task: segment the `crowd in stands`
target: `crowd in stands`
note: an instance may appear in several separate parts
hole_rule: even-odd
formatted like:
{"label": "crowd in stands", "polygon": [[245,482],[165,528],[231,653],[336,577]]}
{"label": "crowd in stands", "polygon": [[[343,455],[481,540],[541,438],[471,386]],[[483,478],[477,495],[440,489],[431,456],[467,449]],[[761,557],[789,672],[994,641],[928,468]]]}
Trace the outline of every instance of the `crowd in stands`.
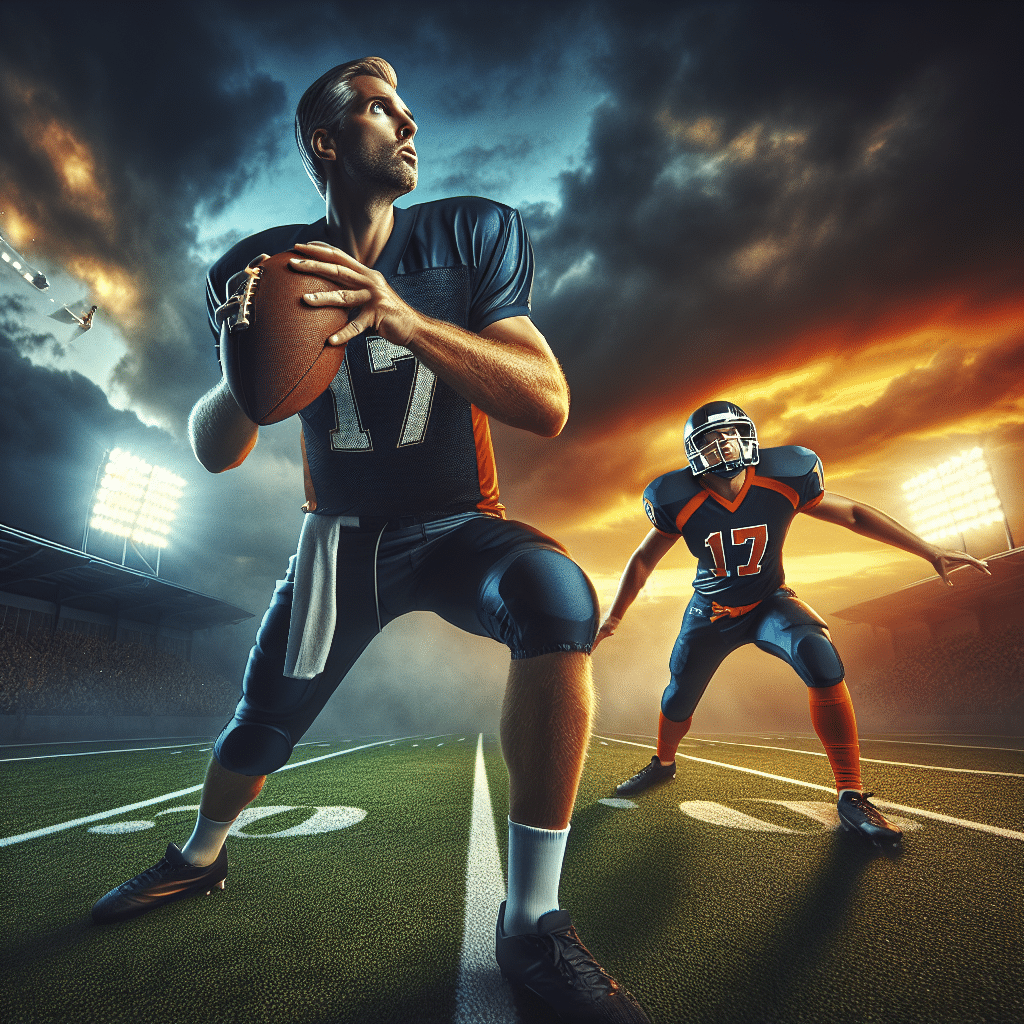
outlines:
{"label": "crowd in stands", "polygon": [[875,669],[858,687],[857,702],[876,711],[900,714],[966,716],[1004,716],[1008,722],[1024,720],[1024,634],[1018,627],[1009,627],[996,632],[963,634],[917,643],[909,647],[897,647],[895,661],[890,665]]}
{"label": "crowd in stands", "polygon": [[172,715],[181,716],[230,715],[239,696],[239,684],[200,670],[179,655],[152,647],[66,632],[37,631],[27,636],[0,628],[0,714],[79,715]]}

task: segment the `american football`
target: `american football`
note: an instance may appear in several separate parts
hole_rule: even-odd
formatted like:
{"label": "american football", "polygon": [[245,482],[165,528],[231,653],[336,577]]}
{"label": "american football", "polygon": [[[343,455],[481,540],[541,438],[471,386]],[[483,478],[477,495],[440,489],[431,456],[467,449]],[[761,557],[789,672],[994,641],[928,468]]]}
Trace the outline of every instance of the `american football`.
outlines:
{"label": "american football", "polygon": [[338,307],[310,307],[303,302],[303,294],[331,290],[333,286],[322,278],[290,270],[288,260],[296,254],[290,250],[270,257],[259,257],[246,268],[244,283],[222,310],[226,313],[221,330],[221,355],[227,382],[236,401],[248,417],[261,426],[279,422],[300,411],[326,390],[342,364],[346,345],[328,346],[325,340],[348,323],[348,310]]}

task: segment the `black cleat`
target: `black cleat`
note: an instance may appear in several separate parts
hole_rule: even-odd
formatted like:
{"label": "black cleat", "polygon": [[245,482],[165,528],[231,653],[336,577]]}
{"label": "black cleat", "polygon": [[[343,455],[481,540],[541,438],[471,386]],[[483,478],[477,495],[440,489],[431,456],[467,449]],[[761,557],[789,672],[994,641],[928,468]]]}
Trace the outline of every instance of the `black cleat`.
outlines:
{"label": "black cleat", "polygon": [[224,889],[227,872],[227,854],[223,845],[215,862],[207,867],[195,867],[186,862],[176,844],[169,843],[163,858],[155,865],[107,893],[96,902],[92,909],[92,920],[99,925],[126,920],[168,903],[198,894],[209,894],[213,889]]}
{"label": "black cleat", "polygon": [[583,944],[572,924],[569,912],[564,910],[551,911],[540,918],[537,932],[505,937],[503,928],[505,901],[500,906],[496,930],[496,959],[503,975],[513,984],[526,988],[548,1005],[562,1020],[576,1024],[650,1024],[649,1019],[633,996],[608,975]]}
{"label": "black cleat", "polygon": [[630,778],[616,787],[616,792],[623,796],[630,796],[641,792],[655,785],[670,781],[675,778],[676,770],[675,760],[668,766],[663,766],[656,755],[653,755],[650,763]]}
{"label": "black cleat", "polygon": [[869,800],[873,793],[860,794],[852,791],[846,791],[837,801],[837,810],[841,824],[847,830],[858,834],[868,841],[879,847],[894,849],[900,848],[902,841],[902,831],[887,821],[882,814]]}

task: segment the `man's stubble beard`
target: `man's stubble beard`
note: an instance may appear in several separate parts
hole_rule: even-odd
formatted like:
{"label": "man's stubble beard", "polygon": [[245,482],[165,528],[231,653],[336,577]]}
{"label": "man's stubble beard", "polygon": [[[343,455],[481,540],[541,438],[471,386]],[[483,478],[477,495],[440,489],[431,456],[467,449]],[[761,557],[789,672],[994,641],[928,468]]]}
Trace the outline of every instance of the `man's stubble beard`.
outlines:
{"label": "man's stubble beard", "polygon": [[390,203],[401,196],[410,192],[417,186],[417,170],[391,150],[382,149],[374,151],[356,151],[345,154],[343,159],[346,172],[355,181],[359,182],[366,190],[375,194],[380,201]]}

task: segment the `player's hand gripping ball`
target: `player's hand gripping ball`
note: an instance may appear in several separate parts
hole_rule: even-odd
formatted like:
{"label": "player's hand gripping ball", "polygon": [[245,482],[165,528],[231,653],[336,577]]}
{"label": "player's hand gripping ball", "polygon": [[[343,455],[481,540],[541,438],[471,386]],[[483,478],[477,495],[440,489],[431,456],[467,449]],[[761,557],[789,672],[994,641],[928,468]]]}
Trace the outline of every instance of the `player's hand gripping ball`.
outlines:
{"label": "player's hand gripping ball", "polygon": [[349,310],[336,306],[311,307],[303,302],[304,294],[333,290],[337,286],[319,277],[290,270],[288,262],[296,253],[289,251],[272,256],[263,255],[253,260],[239,277],[244,279],[230,299],[215,312],[221,324],[221,359],[229,389],[242,411],[256,424],[265,425],[284,420],[309,405],[328,388],[344,359],[346,345],[328,346],[325,341],[349,322]]}

